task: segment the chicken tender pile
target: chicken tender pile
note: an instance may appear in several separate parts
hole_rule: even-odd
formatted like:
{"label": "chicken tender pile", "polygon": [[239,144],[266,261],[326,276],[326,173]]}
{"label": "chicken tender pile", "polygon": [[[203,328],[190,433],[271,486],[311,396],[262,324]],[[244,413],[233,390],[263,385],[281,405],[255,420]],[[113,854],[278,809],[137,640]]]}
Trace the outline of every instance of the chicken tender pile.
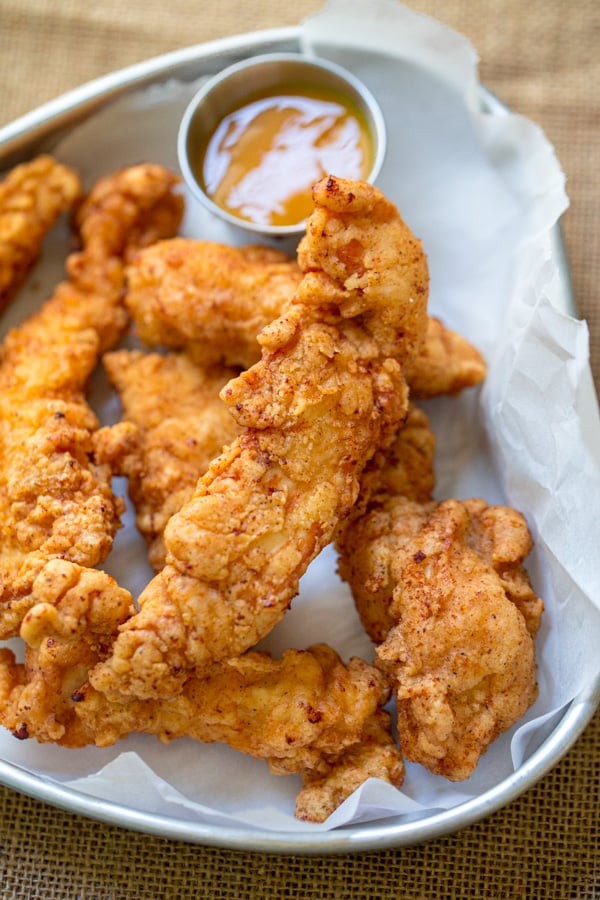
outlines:
{"label": "chicken tender pile", "polygon": [[[158,243],[139,253],[128,270],[128,289],[126,301],[142,340],[148,345],[183,350],[198,363],[204,366],[219,363],[247,368],[260,359],[261,348],[257,337],[260,331],[282,313],[292,299],[302,277],[298,263],[275,251],[253,246],[238,248],[189,239],[176,238]],[[424,342],[405,372],[413,397],[422,399],[445,394],[455,394],[482,381],[485,374],[485,364],[480,352],[461,336],[436,319],[429,318]]]}
{"label": "chicken tender pile", "polygon": [[[147,163],[107,177],[94,186],[77,210],[75,224],[83,249],[67,261],[67,279],[36,315],[8,334],[0,357],[0,637],[19,635],[26,648],[22,664],[8,648],[0,649],[0,723],[21,740],[30,738],[71,748],[110,745],[131,733],[223,743],[266,762],[273,773],[301,775],[296,817],[321,822],[371,776],[400,787],[404,776],[403,756],[451,779],[468,777],[488,744],[522,714],[536,696],[533,639],[542,609],[522,565],[532,543],[519,513],[478,500],[433,502],[435,441],[425,415],[410,400],[457,393],[482,381],[486,364],[473,345],[427,313],[428,275],[424,251],[391,202],[370,185],[329,176],[314,187],[315,209],[294,260],[264,247],[235,248],[175,236],[183,210],[172,173]],[[285,616],[307,566],[334,540],[364,628],[376,644],[376,663],[343,659],[326,644],[287,651],[277,660],[255,646]],[[124,505],[111,491],[112,475],[124,475],[155,575],[137,600],[99,567],[110,551]],[[85,397],[86,385],[100,357],[124,410],[121,423],[101,428]],[[130,315],[137,338],[156,350],[112,349],[125,334]],[[400,747],[392,732],[389,699],[394,698]],[[0,277],[16,285],[3,258],[0,230]],[[43,157],[43,172],[65,173],[55,161]]]}
{"label": "chicken tender pile", "polygon": [[0,637],[16,636],[23,616],[32,604],[31,585],[48,558],[66,558],[85,566],[94,566],[106,559],[118,526],[123,503],[112,495],[110,467],[95,460],[94,435],[99,423],[84,398],[88,380],[101,354],[121,337],[128,321],[123,304],[124,264],[139,247],[176,232],[182,215],[182,201],[173,192],[176,178],[162,167],[146,165],[127,169],[99,181],[77,212],[77,226],[83,249],[67,259],[67,278],[38,312],[8,334],[0,350]]}
{"label": "chicken tender pile", "polygon": [[90,675],[95,688],[112,696],[165,697],[179,694],[191,670],[206,670],[215,662],[236,656],[255,645],[281,619],[298,589],[298,580],[321,549],[332,540],[357,499],[361,473],[377,449],[390,441],[407,412],[407,389],[402,370],[421,348],[426,328],[427,270],[422,249],[389,201],[369,185],[328,178],[314,187],[315,210],[299,249],[299,264],[305,275],[287,312],[261,331],[262,360],[228,384],[221,394],[243,432],[211,465],[185,506],[169,520],[164,533],[167,564],[139,598],[140,612],[122,628],[110,658]]}

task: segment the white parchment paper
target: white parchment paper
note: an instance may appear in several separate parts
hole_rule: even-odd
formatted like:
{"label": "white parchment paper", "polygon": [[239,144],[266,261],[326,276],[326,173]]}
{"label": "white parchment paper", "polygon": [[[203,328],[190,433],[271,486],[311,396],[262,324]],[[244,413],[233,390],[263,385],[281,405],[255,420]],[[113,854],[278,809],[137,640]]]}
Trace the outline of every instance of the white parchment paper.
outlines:
{"label": "white parchment paper", "polygon": [[[0,757],[92,795],[153,813],[194,821],[286,832],[316,830],[389,817],[419,818],[484,793],[514,771],[537,748],[567,702],[592,690],[599,678],[600,584],[597,561],[600,508],[600,423],[588,365],[586,326],[564,310],[564,276],[558,266],[552,229],[567,205],[563,174],[548,141],[534,124],[515,114],[481,111],[476,52],[463,37],[391,0],[336,0],[302,27],[303,49],[347,66],[372,89],[382,108],[388,128],[388,153],[378,184],[392,198],[427,250],[431,276],[430,311],[467,336],[483,351],[490,365],[485,387],[452,399],[438,399],[426,405],[438,438],[437,497],[483,496],[490,502],[508,502],[525,512],[537,543],[528,565],[535,586],[547,606],[538,643],[540,697],[522,722],[494,743],[469,781],[454,785],[410,763],[402,791],[371,779],[321,826],[295,822],[292,812],[299,779],[273,777],[262,762],[241,756],[228,748],[182,740],[165,747],[149,736],[133,736],[112,748],[75,751],[14,741],[7,733],[0,734]],[[147,159],[175,166],[177,123],[196,86],[169,83],[123,98],[75,129],[54,152],[80,170],[87,184],[117,167]],[[329,547],[309,568],[291,612],[262,645],[275,653],[325,640],[343,655],[372,659],[373,650],[358,621],[348,589],[337,577],[334,551]],[[130,510],[106,568],[137,596],[151,575]],[[5,328],[48,295],[60,276],[67,240],[65,230],[57,230],[24,299],[5,316]],[[247,234],[215,221],[188,196],[184,234],[239,244],[249,240]],[[105,423],[118,419],[118,406],[100,374],[94,387],[93,403]]]}

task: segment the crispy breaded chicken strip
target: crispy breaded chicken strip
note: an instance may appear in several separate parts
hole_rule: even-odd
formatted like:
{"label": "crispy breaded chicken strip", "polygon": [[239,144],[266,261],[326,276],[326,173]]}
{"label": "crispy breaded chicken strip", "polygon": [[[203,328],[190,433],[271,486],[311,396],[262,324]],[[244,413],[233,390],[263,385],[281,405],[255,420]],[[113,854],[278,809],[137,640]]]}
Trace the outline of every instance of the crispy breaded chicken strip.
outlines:
{"label": "crispy breaded chicken strip", "polygon": [[259,360],[261,353],[257,338],[259,331],[280,315],[293,296],[302,276],[297,263],[277,251],[253,246],[238,248],[212,242],[176,238],[146,249],[135,258],[127,273],[128,286],[126,304],[134,319],[139,336],[148,345],[184,349],[203,365],[222,363],[247,368]]}
{"label": "crispy breaded chicken strip", "polygon": [[121,503],[111,493],[109,466],[96,463],[92,438],[98,424],[84,397],[87,382],[100,354],[121,336],[128,319],[122,303],[125,261],[140,245],[175,232],[182,213],[181,199],[173,193],[176,177],[159,166],[141,165],[100,180],[78,211],[77,223],[84,250],[68,258],[67,278],[38,312],[8,334],[0,351],[0,638],[14,635],[31,603],[30,591],[34,579],[47,560],[59,556],[92,567],[106,558],[119,522]]}
{"label": "crispy breaded chicken strip", "polygon": [[[110,464],[114,474],[129,477],[129,493],[137,513],[137,526],[149,543],[149,561],[158,572],[165,564],[165,548],[162,534],[169,519],[192,495],[199,477],[204,474],[213,458],[240,433],[240,429],[218,393],[234,371],[216,366],[206,368],[194,362],[185,354],[146,354],[137,350],[119,350],[105,355],[104,365],[123,406],[123,421],[99,431],[94,441],[98,460]],[[435,440],[424,412],[411,404],[406,419],[392,445],[385,450],[379,450],[367,464],[362,476],[360,496],[352,511],[352,518],[361,513],[374,490],[388,489],[413,499],[428,500],[434,487],[433,459]]]}
{"label": "crispy breaded chicken strip", "polygon": [[167,701],[130,699],[114,705],[84,682],[92,665],[105,657],[121,623],[132,613],[131,596],[103,572],[52,559],[39,574],[33,588],[36,603],[24,618],[21,633],[27,644],[25,664],[17,664],[10,650],[0,651],[0,722],[17,736],[76,748],[93,742],[104,747],[133,732],[153,733],[166,742],[185,736],[204,742],[224,742],[240,751],[267,761],[274,774],[302,773],[309,787],[298,796],[298,816],[321,822],[367,777],[380,777],[399,786],[405,770],[391,736],[389,716],[381,708],[390,694],[382,674],[357,658],[344,665],[334,651],[322,644],[304,651],[288,650],[279,661],[264,653],[251,652],[216,666],[204,677],[191,677],[180,695]]}
{"label": "crispy breaded chicken strip", "polygon": [[96,735],[96,743],[107,744],[135,730],[155,734],[165,742],[184,736],[203,742],[223,742],[243,753],[265,760],[275,775],[301,773],[308,790],[299,792],[296,808],[298,817],[321,822],[368,777],[379,777],[399,787],[405,774],[402,759],[392,737],[389,715],[381,708],[390,694],[385,678],[378,670],[355,657],[345,666],[335,651],[322,643],[303,650],[287,650],[278,661],[265,653],[249,651],[239,657],[216,664],[207,674],[190,677],[178,697],[159,700],[123,700],[114,704],[88,686],[82,689],[83,701],[77,705],[77,714]]}
{"label": "crispy breaded chicken strip", "polygon": [[240,432],[240,428],[219,396],[219,391],[236,372],[217,365],[209,369],[195,364],[185,354],[146,354],[136,350],[119,350],[105,355],[103,361],[110,380],[118,393],[123,407],[123,421],[112,427],[100,429],[94,441],[98,460],[109,464],[113,472],[129,478],[129,494],[135,507],[137,526],[148,542],[150,563],[158,572],[165,565],[164,529],[170,517],[190,499],[199,477],[205,473],[210,463]]}
{"label": "crispy breaded chicken strip", "polygon": [[[212,459],[239,434],[240,428],[219,396],[219,390],[233,371],[218,367],[204,368],[184,354],[145,354],[139,351],[121,350],[104,355],[104,363],[111,381],[119,394],[124,411],[124,421],[100,430],[94,440],[98,460],[109,464],[115,474],[129,477],[129,493],[137,513],[137,525],[149,544],[149,561],[158,572],[165,564],[165,548],[162,534],[169,519],[192,495],[198,478],[205,473]],[[368,463],[362,475],[360,497],[352,512],[352,517],[360,514],[374,489],[382,490],[388,478],[394,492],[424,500],[429,499],[434,483],[433,466],[434,438],[424,412],[411,405],[407,419],[393,443],[386,451],[378,451]]]}
{"label": "crispy breaded chicken strip", "polygon": [[356,500],[362,468],[380,445],[388,443],[407,412],[407,392],[402,370],[420,350],[425,333],[428,280],[426,261],[421,247],[390,202],[373,186],[329,177],[314,187],[315,210],[299,249],[300,266],[305,274],[290,309],[261,333],[263,359],[224,388],[222,395],[244,432],[213,462],[188,503],[169,522],[166,529],[167,564],[139,598],[140,612],[123,626],[110,658],[89,676],[97,690],[113,696],[164,697],[179,693],[192,670],[204,671],[216,661],[234,657],[255,644],[281,619],[298,589],[298,580],[314,557],[331,541]]}
{"label": "crispy breaded chicken strip", "polygon": [[[300,280],[301,273],[296,263],[273,251],[265,251],[261,257],[255,247],[235,248],[209,242],[176,238],[148,248],[138,255],[127,271],[128,289],[126,300],[142,340],[150,346],[164,345],[176,349],[183,349],[202,364],[221,362],[246,368],[252,365],[260,358],[259,331],[284,311]],[[454,394],[483,380],[486,369],[482,356],[468,341],[436,319],[429,319],[425,343],[406,373],[412,396],[421,399],[442,394]]]}
{"label": "crispy breaded chicken strip", "polygon": [[41,742],[51,742],[73,747],[83,746],[93,741],[88,728],[80,722],[75,712],[79,689],[86,682],[89,670],[109,653],[119,627],[135,610],[130,594],[105,573],[57,558],[48,561],[36,576],[31,588],[31,606],[23,618],[20,633],[26,644],[25,663],[19,665],[9,649],[0,650],[0,723],[20,739],[34,737]]}
{"label": "crispy breaded chicken strip", "polygon": [[388,463],[381,466],[379,490],[374,490],[365,514],[353,520],[338,542],[340,575],[350,584],[363,625],[377,645],[378,661],[392,682],[397,703],[398,729],[403,755],[454,781],[471,775],[481,754],[497,736],[515,723],[537,696],[533,639],[544,607],[532,588],[522,562],[533,546],[524,517],[509,507],[487,505],[484,500],[449,500],[439,504],[427,499],[427,482],[432,483],[433,444],[425,417],[420,412],[405,436],[401,430]]}
{"label": "crispy breaded chicken strip", "polygon": [[[460,780],[470,776],[488,745],[520,718],[537,697],[534,645],[523,615],[507,594],[501,578],[485,554],[491,541],[485,518],[508,517],[505,527],[515,529],[510,546],[491,550],[496,557],[508,556],[507,564],[512,567],[528,546],[528,533],[521,518],[511,509],[489,508],[483,501],[448,500],[424,512],[420,526],[405,543],[393,545],[396,556],[390,571],[394,585],[390,613],[397,623],[377,650],[378,659],[393,681],[396,698],[398,730],[404,756],[449,779]],[[390,511],[394,520],[415,516],[414,504],[399,499]]]}
{"label": "crispy breaded chicken strip", "polygon": [[44,155],[15,167],[0,183],[0,312],[10,301],[23,283],[40,254],[43,240],[61,213],[69,210],[80,197],[82,188],[78,174],[66,166],[59,163],[50,156]]}

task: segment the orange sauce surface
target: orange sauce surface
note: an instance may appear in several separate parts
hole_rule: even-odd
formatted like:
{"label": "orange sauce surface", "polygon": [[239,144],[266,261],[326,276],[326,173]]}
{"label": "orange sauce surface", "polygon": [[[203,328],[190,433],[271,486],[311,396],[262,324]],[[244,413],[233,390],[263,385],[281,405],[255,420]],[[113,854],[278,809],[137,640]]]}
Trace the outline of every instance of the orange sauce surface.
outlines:
{"label": "orange sauce surface", "polygon": [[238,218],[265,225],[292,225],[304,221],[312,211],[311,186],[325,175],[330,174],[356,179],[364,179],[372,167],[373,147],[365,119],[345,95],[333,91],[316,89],[304,90],[291,88],[259,96],[224,117],[208,141],[198,172],[206,192],[215,203]]}

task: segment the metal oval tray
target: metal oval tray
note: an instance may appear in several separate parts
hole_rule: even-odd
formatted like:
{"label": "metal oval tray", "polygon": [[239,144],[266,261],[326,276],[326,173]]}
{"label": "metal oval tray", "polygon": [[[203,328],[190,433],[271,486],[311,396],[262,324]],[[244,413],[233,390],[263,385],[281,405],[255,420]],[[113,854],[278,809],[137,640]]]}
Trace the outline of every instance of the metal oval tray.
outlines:
{"label": "metal oval tray", "polygon": [[[327,832],[297,833],[281,836],[272,831],[217,825],[158,815],[81,793],[12,763],[0,759],[0,782],[13,789],[74,813],[137,831],[195,843],[270,853],[319,854],[344,853],[410,845],[451,833],[482,819],[515,799],[549,771],[575,742],[590,720],[600,700],[600,684],[596,684],[595,690],[572,701],[549,736],[518,770],[490,790],[470,801],[415,821],[403,821],[398,818],[349,826]],[[203,75],[209,75],[238,60],[261,53],[300,50],[298,28],[288,28],[258,32],[186,48],[148,60],[92,81],[49,102],[0,129],[0,171],[41,152],[49,152],[75,126],[115,99],[141,87],[174,79],[189,83]],[[560,229],[557,225],[552,236],[561,279],[561,299],[565,312],[575,312],[567,261]],[[483,109],[502,116],[507,108],[483,87],[480,98]]]}

